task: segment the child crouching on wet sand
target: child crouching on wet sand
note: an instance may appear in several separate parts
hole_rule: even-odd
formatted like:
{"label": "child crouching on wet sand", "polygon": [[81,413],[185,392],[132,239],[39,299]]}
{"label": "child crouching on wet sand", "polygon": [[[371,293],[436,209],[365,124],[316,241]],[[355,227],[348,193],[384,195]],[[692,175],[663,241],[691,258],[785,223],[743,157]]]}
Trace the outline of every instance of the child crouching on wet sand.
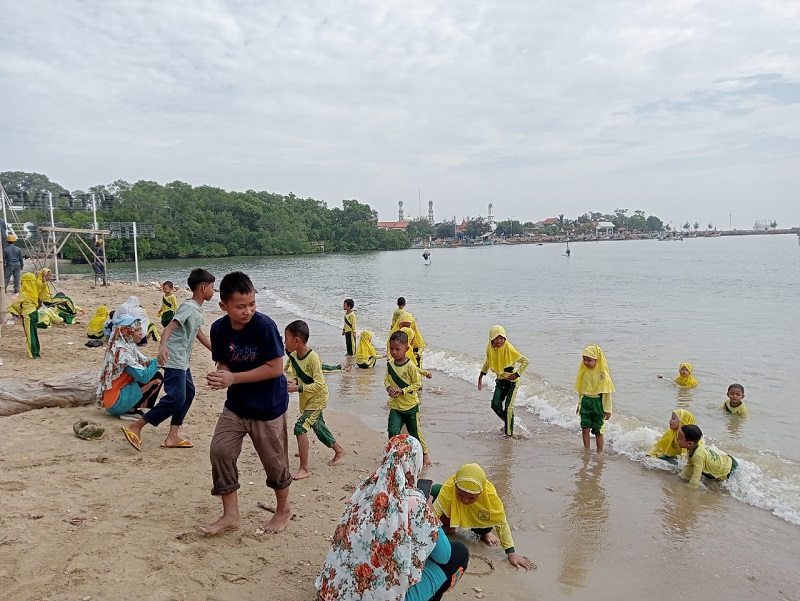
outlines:
{"label": "child crouching on wet sand", "polygon": [[602,453],[604,449],[604,437],[605,421],[611,418],[612,410],[612,394],[615,390],[602,349],[596,345],[589,345],[584,350],[575,383],[575,389],[579,397],[579,401],[576,411],[580,416],[583,443],[586,450],[590,450],[590,432],[595,435],[597,453]]}
{"label": "child crouching on wet sand", "polygon": [[702,431],[697,425],[685,425],[680,428],[677,438],[679,446],[688,451],[688,460],[686,465],[679,475],[683,480],[689,480],[689,486],[698,487],[702,476],[712,480],[727,480],[739,465],[736,459],[726,453],[709,449],[702,441]]}

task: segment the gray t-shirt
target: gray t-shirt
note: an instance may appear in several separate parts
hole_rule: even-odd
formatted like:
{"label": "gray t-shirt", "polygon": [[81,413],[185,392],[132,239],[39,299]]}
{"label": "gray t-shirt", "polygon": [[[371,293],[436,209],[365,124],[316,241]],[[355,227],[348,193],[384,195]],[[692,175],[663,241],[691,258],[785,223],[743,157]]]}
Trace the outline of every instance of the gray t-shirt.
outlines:
{"label": "gray t-shirt", "polygon": [[192,351],[197,332],[204,323],[202,306],[192,299],[188,299],[180,305],[173,319],[179,322],[180,326],[176,327],[166,342],[166,346],[169,353],[169,357],[164,367],[175,369],[185,370],[189,368]]}

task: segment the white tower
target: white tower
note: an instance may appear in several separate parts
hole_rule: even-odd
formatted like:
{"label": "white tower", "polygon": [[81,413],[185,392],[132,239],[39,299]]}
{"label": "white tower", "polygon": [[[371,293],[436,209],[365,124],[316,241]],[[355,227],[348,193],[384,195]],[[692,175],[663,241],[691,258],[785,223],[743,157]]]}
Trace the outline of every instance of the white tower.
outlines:
{"label": "white tower", "polygon": [[404,204],[402,200],[398,202],[398,221],[402,222],[403,220],[404,222],[404,210],[403,208]]}
{"label": "white tower", "polygon": [[494,229],[494,222],[493,203],[490,201],[488,205],[488,223],[491,229]]}
{"label": "white tower", "polygon": [[428,220],[430,224],[434,224],[434,222],[433,201],[431,199],[428,203]]}

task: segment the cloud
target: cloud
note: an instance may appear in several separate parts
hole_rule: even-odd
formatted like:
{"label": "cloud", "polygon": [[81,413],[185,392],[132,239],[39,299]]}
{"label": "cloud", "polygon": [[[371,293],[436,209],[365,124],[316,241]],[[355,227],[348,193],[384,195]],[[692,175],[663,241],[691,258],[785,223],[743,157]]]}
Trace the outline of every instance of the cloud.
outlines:
{"label": "cloud", "polygon": [[619,206],[642,209],[670,221],[720,222],[733,209],[744,228],[759,218],[777,219],[781,226],[800,223],[793,192],[798,186],[800,71],[797,2],[657,2],[358,2],[218,1],[154,3],[45,3],[40,0],[9,5],[6,34],[0,41],[0,75],[4,91],[2,169],[41,171],[71,190],[120,179],[179,180],[240,190],[259,189],[316,197],[334,205],[346,197],[370,203],[386,220],[394,217],[400,198],[413,217],[420,193],[423,214],[431,198],[437,216],[484,214],[491,198],[497,215],[536,220],[559,213],[575,215],[591,210],[610,211]]}

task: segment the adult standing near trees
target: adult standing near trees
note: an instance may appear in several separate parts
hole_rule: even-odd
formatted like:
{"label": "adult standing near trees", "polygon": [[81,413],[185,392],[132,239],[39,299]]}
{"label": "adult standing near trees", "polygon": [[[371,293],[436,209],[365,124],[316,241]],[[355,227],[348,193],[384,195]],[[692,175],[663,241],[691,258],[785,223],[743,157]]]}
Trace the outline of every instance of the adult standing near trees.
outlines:
{"label": "adult standing near trees", "polygon": [[14,294],[20,293],[20,281],[21,271],[24,265],[23,256],[21,250],[14,245],[18,238],[13,234],[8,234],[7,239],[8,245],[3,249],[4,267],[4,274],[5,276],[4,289],[7,293],[7,288],[13,274],[14,282]]}

